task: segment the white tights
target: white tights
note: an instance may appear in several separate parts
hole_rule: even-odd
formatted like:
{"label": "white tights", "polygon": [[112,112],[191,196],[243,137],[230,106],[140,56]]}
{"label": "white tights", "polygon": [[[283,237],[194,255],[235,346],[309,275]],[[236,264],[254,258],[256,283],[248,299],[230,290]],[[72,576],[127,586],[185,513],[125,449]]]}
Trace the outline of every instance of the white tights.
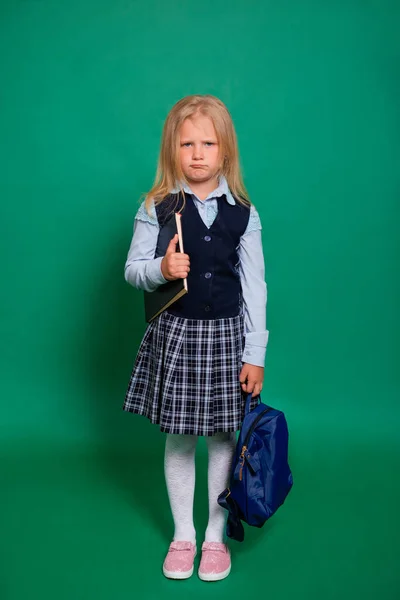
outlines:
{"label": "white tights", "polygon": [[[175,528],[174,541],[190,541],[195,544],[196,536],[193,519],[193,506],[195,482],[195,454],[198,437],[189,435],[173,435],[169,434],[166,441],[165,458],[165,474],[167,487]],[[217,500],[219,494],[227,487],[229,475],[236,443],[236,435],[232,433],[220,433],[206,438],[208,449],[208,479],[209,519],[204,541],[211,542],[223,542],[226,517],[226,511],[218,505]]]}

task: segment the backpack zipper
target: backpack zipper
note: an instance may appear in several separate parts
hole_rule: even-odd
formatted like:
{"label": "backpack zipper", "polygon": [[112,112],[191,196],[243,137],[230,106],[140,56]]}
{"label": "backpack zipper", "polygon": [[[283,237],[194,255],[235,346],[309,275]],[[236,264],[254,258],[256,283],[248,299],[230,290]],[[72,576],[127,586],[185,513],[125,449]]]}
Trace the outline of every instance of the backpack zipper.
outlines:
{"label": "backpack zipper", "polygon": [[243,470],[245,462],[245,454],[247,450],[247,445],[249,442],[250,438],[256,427],[261,418],[272,408],[268,407],[260,413],[254,421],[246,436],[241,452],[240,456],[241,464],[239,474],[239,480],[242,481]]}

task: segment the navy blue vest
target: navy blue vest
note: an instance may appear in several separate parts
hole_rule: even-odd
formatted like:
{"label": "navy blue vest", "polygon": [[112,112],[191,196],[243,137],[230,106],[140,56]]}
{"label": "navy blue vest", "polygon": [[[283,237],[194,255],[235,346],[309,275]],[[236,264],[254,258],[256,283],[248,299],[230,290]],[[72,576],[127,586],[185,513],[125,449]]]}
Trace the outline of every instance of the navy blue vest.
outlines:
{"label": "navy blue vest", "polygon": [[251,209],[239,204],[231,205],[227,202],[225,196],[218,198],[218,214],[210,229],[206,227],[190,195],[185,194],[185,207],[179,194],[171,194],[155,207],[160,228],[155,257],[164,256],[175,229],[174,212],[179,211],[182,215],[182,227],[184,251],[190,257],[190,271],[188,275],[188,293],[170,307],[167,311],[176,316],[192,319],[205,320],[237,316],[241,309],[241,287],[238,267],[239,259],[237,249],[248,224]]}

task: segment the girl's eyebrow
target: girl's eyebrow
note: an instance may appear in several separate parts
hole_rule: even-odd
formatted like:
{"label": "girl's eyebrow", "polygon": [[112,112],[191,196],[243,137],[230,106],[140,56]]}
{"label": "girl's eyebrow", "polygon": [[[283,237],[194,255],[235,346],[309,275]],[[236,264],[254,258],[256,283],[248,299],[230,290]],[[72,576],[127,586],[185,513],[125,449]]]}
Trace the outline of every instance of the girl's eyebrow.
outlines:
{"label": "girl's eyebrow", "polygon": [[[201,142],[206,143],[217,143],[217,139],[215,138],[205,138],[207,139],[201,140]],[[193,143],[193,140],[186,138],[181,138],[180,141],[180,143]]]}

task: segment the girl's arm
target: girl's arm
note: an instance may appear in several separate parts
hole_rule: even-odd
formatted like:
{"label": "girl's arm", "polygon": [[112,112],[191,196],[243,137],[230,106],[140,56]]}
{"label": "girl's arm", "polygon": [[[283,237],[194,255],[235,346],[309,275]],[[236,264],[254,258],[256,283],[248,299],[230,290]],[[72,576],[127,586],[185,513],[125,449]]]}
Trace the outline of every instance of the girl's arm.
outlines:
{"label": "girl's arm", "polygon": [[161,262],[164,257],[154,258],[158,239],[159,227],[155,211],[149,216],[144,206],[143,202],[135,218],[133,236],[125,265],[125,277],[126,281],[136,288],[151,292],[167,281],[162,274],[161,269]]}
{"label": "girl's arm", "polygon": [[264,372],[264,364],[269,332],[266,327],[267,286],[265,280],[265,269],[261,233],[261,224],[258,214],[252,205],[249,224],[240,242],[239,251],[240,264],[239,269],[242,289],[243,299],[245,334],[245,346],[242,359],[244,364],[240,378],[244,392],[252,392],[254,396],[261,391]]}
{"label": "girl's arm", "polygon": [[268,339],[268,333],[266,326],[267,286],[265,280],[265,269],[260,229],[244,234],[241,239],[239,252],[240,260],[240,274],[243,298],[245,334],[245,347],[243,355],[243,361],[262,367],[264,366],[266,350]]}

